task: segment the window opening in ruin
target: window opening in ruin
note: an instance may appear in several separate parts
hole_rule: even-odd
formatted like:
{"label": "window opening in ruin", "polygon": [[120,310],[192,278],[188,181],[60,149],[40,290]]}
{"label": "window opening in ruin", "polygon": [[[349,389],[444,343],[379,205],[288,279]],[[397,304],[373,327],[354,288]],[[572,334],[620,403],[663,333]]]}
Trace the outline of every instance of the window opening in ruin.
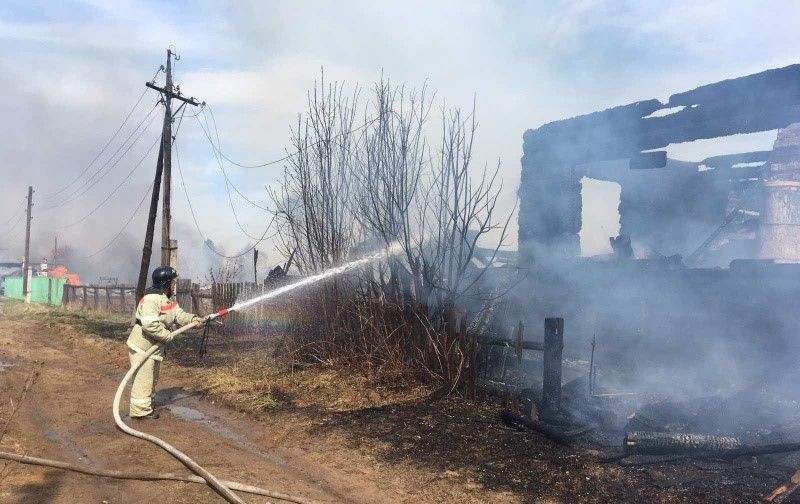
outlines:
{"label": "window opening in ruin", "polygon": [[621,186],[617,182],[604,181],[583,176],[581,193],[582,203],[582,226],[579,233],[581,250],[581,255],[585,257],[603,254],[610,254],[612,250],[609,241],[609,237],[615,237],[619,234],[620,226],[619,208],[621,191]]}

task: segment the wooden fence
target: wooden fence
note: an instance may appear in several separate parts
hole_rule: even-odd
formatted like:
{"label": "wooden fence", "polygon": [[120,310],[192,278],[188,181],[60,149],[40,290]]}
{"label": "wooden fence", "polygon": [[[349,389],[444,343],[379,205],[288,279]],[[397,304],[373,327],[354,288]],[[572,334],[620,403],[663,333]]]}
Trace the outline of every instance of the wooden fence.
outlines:
{"label": "wooden fence", "polygon": [[64,284],[61,305],[67,307],[95,310],[100,310],[112,312],[132,312],[136,304],[135,287],[125,286],[110,286],[76,285]]}
{"label": "wooden fence", "polygon": [[[191,306],[195,313],[206,314],[230,307],[238,301],[245,301],[266,293],[284,285],[286,281],[273,281],[269,280],[262,283],[247,282],[233,283],[220,283],[214,284],[204,289],[196,288],[192,290],[191,296],[192,302]],[[286,323],[287,304],[285,300],[274,300],[276,301],[255,304],[240,312],[233,312],[226,316],[223,322],[226,331],[241,332],[252,332],[257,333],[282,328]]]}
{"label": "wooden fence", "polygon": [[[202,287],[194,283],[189,279],[179,279],[176,294],[176,299],[180,307],[195,314],[204,315],[229,307],[238,301],[246,300],[265,293],[285,284],[288,280],[268,280],[261,283],[220,283]],[[125,286],[65,285],[61,302],[64,307],[122,313],[132,313],[136,306],[135,286]],[[258,332],[284,324],[286,319],[284,310],[273,303],[256,304],[243,312],[233,312],[224,319],[225,331],[243,332],[248,331]]]}

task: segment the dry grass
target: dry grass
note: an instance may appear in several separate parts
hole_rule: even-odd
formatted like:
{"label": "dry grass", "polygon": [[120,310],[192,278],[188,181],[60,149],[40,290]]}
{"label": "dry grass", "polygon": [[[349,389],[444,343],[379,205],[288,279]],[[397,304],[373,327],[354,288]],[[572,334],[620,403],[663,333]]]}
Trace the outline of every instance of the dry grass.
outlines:
{"label": "dry grass", "polygon": [[227,365],[217,365],[212,368],[179,368],[179,372],[188,377],[192,387],[201,390],[208,395],[240,410],[257,413],[281,407],[310,408],[341,412],[418,400],[430,395],[430,389],[420,386],[399,389],[380,384],[368,379],[362,374],[349,369],[335,369],[321,365],[309,366],[294,366],[283,359],[264,356],[248,356]]}
{"label": "dry grass", "polygon": [[[273,357],[268,349],[252,350],[221,343],[210,348],[210,355],[200,362],[194,354],[196,340],[190,338],[176,343],[169,348],[166,364],[162,369],[165,374],[179,376],[188,388],[193,388],[240,411],[255,413],[262,413],[279,408],[307,408],[341,412],[415,401],[429,396],[432,390],[421,385],[393,384],[389,381],[371,379],[361,370],[343,366],[335,368],[321,364],[313,365],[299,365],[287,358]],[[70,310],[40,305],[30,305],[0,297],[0,317],[12,319],[34,319],[70,334],[74,332],[123,342],[130,329],[130,318],[123,314],[84,310]]]}

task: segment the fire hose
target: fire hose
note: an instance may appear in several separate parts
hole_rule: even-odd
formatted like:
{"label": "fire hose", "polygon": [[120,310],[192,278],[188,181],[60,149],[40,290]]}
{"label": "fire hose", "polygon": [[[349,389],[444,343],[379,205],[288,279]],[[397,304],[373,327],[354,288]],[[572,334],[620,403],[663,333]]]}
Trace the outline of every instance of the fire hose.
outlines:
{"label": "fire hose", "polygon": [[[6,452],[0,452],[0,459],[12,460],[21,463],[51,467],[104,477],[123,479],[166,480],[206,483],[230,504],[246,504],[233,490],[265,496],[298,504],[320,504],[315,501],[236,482],[220,480],[181,451],[157,437],[137,430],[130,427],[122,421],[119,411],[122,394],[134,375],[151,356],[163,346],[164,342],[155,343],[146,353],[138,354],[140,358],[134,361],[118,387],[113,400],[113,414],[115,423],[120,430],[134,437],[148,441],[162,448],[194,472],[198,476],[187,476],[170,473],[127,473],[110,470],[102,470],[70,464],[64,462],[25,456]],[[207,316],[200,321],[192,322],[170,333],[167,341],[186,331],[202,324],[206,324],[231,312],[237,311],[338,274],[357,268],[382,257],[398,253],[401,249],[399,244],[395,243],[386,250],[351,262],[324,272],[284,286],[244,302],[239,302],[228,308],[224,308]]]}
{"label": "fire hose", "polygon": [[[231,490],[236,490],[266,496],[299,504],[319,504],[312,500],[272,491],[236,482],[219,480],[208,471],[175,447],[155,436],[134,429],[123,422],[119,412],[122,394],[132,378],[147,360],[164,345],[164,341],[154,344],[145,354],[136,354],[142,357],[133,363],[118,387],[113,400],[113,414],[115,422],[118,428],[127,434],[150,442],[160,447],[176,458],[197,475],[196,477],[186,476],[181,477],[183,481],[200,482],[205,482],[223,498],[229,503],[240,504],[245,504],[243,500]],[[235,306],[228,309],[222,309],[198,321],[189,323],[170,333],[167,341],[184,332],[203,324],[207,324],[217,318],[226,316],[229,312],[234,310]],[[172,477],[162,479],[176,479]]]}
{"label": "fire hose", "polygon": [[[120,417],[119,410],[120,403],[123,392],[133,376],[150,357],[163,346],[163,343],[156,343],[145,354],[138,354],[141,358],[134,362],[117,389],[113,403],[113,413],[115,422],[118,428],[127,434],[153,443],[165,450],[176,458],[201,478],[229,503],[240,504],[245,504],[232,490],[233,486],[216,478],[205,469],[179,450],[159,438],[132,428],[125,424]],[[242,310],[254,305],[333,276],[338,275],[370,263],[382,257],[399,253],[402,249],[399,243],[394,243],[385,250],[350,262],[315,275],[309,276],[299,281],[275,289],[246,301],[238,302],[231,306],[220,310],[207,316],[200,321],[190,323],[170,333],[167,341],[182,333],[203,323],[209,323],[217,318],[224,317],[231,312]],[[312,501],[291,497],[292,502],[305,504]]]}
{"label": "fire hose", "polygon": [[[245,504],[230,488],[220,481],[204,468],[195,462],[181,451],[157,437],[132,428],[122,421],[119,410],[122,394],[134,375],[151,356],[162,347],[164,343],[160,342],[155,344],[144,354],[138,354],[141,358],[133,363],[118,387],[113,400],[113,412],[114,420],[118,428],[127,434],[150,442],[162,448],[176,458],[188,468],[203,479],[222,497],[228,502],[236,504]],[[169,340],[180,334],[201,324],[201,322],[192,322],[172,332],[167,339]],[[204,321],[210,320],[209,316]]]}
{"label": "fire hose", "polygon": [[[196,476],[171,473],[135,473],[95,468],[88,466],[0,451],[0,459],[13,461],[24,464],[48,467],[108,478],[149,481],[166,480],[208,484],[229,503],[244,504],[243,500],[231,490],[269,497],[298,504],[320,504],[316,501],[233,481],[219,480],[181,451],[157,437],[131,428],[122,421],[119,410],[122,393],[132,378],[150,356],[163,346],[163,342],[152,346],[146,353],[142,354],[142,358],[133,364],[119,385],[113,400],[113,413],[115,422],[118,428],[129,435],[152,442],[171,454],[196,474]],[[228,313],[228,310],[222,310],[197,322],[192,322],[170,333],[170,338]]]}

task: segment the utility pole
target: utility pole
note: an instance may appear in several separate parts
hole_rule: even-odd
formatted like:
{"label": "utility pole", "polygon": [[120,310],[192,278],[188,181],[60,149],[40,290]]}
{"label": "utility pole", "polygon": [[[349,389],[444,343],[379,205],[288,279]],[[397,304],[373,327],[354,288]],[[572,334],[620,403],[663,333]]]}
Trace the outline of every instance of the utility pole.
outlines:
{"label": "utility pole", "polygon": [[257,269],[257,265],[259,253],[258,249],[254,248],[253,251],[253,257],[254,279],[254,283],[258,284]]}
{"label": "utility pole", "polygon": [[172,52],[168,49],[165,75],[166,79],[164,91],[165,116],[171,119],[165,121],[163,134],[168,140],[163,144],[164,148],[163,155],[163,169],[164,173],[163,182],[162,223],[161,256],[161,265],[175,267],[171,260],[171,253],[172,245],[170,232],[171,218],[171,171],[172,117],[171,106],[173,86],[171,66]]}
{"label": "utility pole", "polygon": [[[176,55],[168,48],[165,70],[166,80],[164,87],[159,87],[152,82],[146,82],[146,86],[160,92],[165,106],[165,110],[161,141],[151,197],[151,201],[136,292],[137,300],[143,296],[149,270],[156,215],[157,215],[159,194],[162,182],[164,187],[162,209],[162,230],[161,265],[170,265],[174,267],[177,246],[175,241],[170,239],[170,231],[171,215],[170,211],[171,201],[171,166],[172,122],[177,114],[186,103],[196,106],[200,104],[196,99],[183,97],[179,90],[173,89],[172,68],[172,58]],[[183,102],[173,115],[172,111],[172,98]]]}
{"label": "utility pole", "polygon": [[23,297],[26,303],[30,303],[31,276],[32,270],[30,263],[30,230],[32,217],[31,212],[33,204],[32,203],[32,197],[33,191],[32,186],[29,185],[27,197],[26,227],[25,250],[23,276]]}

